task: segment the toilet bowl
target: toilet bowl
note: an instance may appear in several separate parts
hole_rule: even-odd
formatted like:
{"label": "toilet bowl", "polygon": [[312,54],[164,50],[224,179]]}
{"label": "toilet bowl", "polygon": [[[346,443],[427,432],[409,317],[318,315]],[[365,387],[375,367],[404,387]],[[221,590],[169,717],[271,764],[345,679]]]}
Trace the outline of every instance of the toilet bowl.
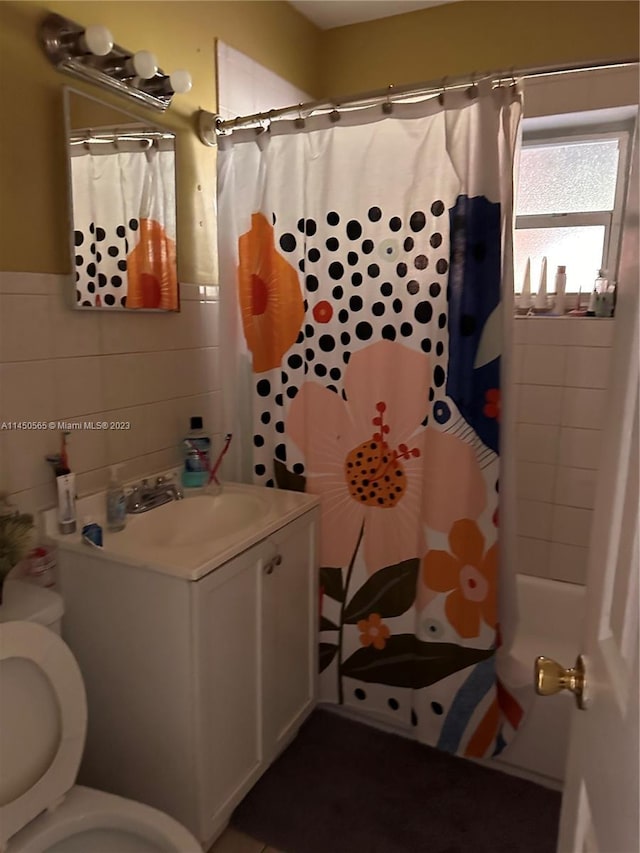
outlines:
{"label": "toilet bowl", "polygon": [[86,733],[87,711],[84,686],[79,668],[69,648],[56,633],[35,622],[13,621],[0,624],[0,787],[0,851],[7,853],[202,853],[202,849],[194,837],[174,819],[150,806],[74,784],[82,755]]}

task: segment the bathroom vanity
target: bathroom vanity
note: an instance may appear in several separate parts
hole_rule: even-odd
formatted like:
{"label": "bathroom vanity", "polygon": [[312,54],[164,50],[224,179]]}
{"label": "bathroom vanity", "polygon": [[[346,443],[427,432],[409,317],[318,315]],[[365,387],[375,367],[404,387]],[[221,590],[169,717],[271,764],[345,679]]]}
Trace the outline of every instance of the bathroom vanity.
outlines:
{"label": "bathroom vanity", "polygon": [[63,635],[80,664],[88,696],[88,737],[79,782],[145,802],[169,813],[192,831],[206,849],[224,829],[235,806],[293,737],[315,703],[316,679],[318,501],[312,495],[227,484],[221,496],[187,498],[130,518],[124,532],[105,535],[103,550],[82,543],[80,535],[57,536],[53,518],[47,529],[58,546],[59,580],[65,604]]}

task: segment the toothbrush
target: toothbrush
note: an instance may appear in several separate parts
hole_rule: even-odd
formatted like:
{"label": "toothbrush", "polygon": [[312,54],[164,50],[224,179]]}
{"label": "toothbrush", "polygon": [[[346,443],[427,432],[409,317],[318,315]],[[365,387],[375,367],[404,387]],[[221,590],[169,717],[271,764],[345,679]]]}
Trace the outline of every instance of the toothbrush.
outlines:
{"label": "toothbrush", "polygon": [[67,431],[63,431],[61,434],[61,442],[60,463],[63,468],[70,470],[68,458],[67,445],[67,437],[71,433]]}
{"label": "toothbrush", "polygon": [[225,437],[225,443],[213,466],[212,466],[208,482],[208,486],[214,480],[218,483],[216,475],[221,463],[223,458],[227,451],[230,444],[232,438],[232,434],[228,433]]}
{"label": "toothbrush", "polygon": [[207,455],[200,450],[193,442],[188,439],[185,439],[185,445],[196,452],[200,460],[204,464],[205,470],[209,471],[209,463]]}

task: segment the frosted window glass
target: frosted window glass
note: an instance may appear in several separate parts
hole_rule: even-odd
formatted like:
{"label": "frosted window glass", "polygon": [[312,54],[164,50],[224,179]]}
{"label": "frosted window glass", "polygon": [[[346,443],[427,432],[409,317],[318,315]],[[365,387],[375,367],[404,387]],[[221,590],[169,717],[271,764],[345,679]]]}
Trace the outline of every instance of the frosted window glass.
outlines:
{"label": "frosted window glass", "polygon": [[566,290],[576,292],[581,288],[583,292],[591,292],[598,270],[602,264],[605,230],[604,226],[583,226],[562,228],[516,229],[514,246],[515,292],[521,292],[527,258],[531,257],[531,292],[536,293],[539,285],[542,257],[547,256],[547,292],[553,292],[555,276],[558,265],[565,265],[567,278]]}
{"label": "frosted window glass", "polygon": [[518,215],[604,211],[613,210],[614,204],[618,165],[618,139],[579,143],[523,147],[521,153],[516,211]]}

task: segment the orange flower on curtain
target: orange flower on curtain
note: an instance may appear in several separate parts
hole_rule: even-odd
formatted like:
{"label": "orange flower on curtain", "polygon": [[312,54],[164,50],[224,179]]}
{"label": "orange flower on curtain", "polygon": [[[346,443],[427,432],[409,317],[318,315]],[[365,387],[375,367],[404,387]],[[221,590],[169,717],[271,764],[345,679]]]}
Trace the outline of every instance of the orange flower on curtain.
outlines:
{"label": "orange flower on curtain", "polygon": [[260,373],[279,366],[285,353],[297,339],[304,317],[304,306],[297,271],[276,251],[273,228],[261,213],[253,213],[251,219],[251,229],[239,238],[238,290],[243,328],[248,348],[252,352],[254,373]]}
{"label": "orange flower on curtain", "polygon": [[381,616],[377,613],[371,613],[367,619],[359,620],[356,625],[360,634],[360,644],[366,647],[372,645],[376,649],[380,650],[384,648],[387,640],[390,635],[390,629],[382,621]]}
{"label": "orange flower on curtain", "polygon": [[168,237],[162,225],[154,219],[140,218],[140,240],[127,257],[127,308],[155,308],[169,310],[178,310],[178,291],[175,242]]}
{"label": "orange flower on curtain", "polygon": [[445,613],[450,623],[462,638],[476,637],[480,634],[481,620],[494,629],[497,622],[497,543],[484,553],[485,540],[476,523],[466,517],[454,523],[448,535],[451,552],[430,549],[423,560],[422,573],[425,584],[435,592],[449,592],[445,604]]}
{"label": "orange flower on curtain", "polygon": [[485,391],[485,403],[483,410],[484,415],[489,418],[494,418],[498,421],[500,421],[501,409],[501,397],[500,390],[495,388]]}

